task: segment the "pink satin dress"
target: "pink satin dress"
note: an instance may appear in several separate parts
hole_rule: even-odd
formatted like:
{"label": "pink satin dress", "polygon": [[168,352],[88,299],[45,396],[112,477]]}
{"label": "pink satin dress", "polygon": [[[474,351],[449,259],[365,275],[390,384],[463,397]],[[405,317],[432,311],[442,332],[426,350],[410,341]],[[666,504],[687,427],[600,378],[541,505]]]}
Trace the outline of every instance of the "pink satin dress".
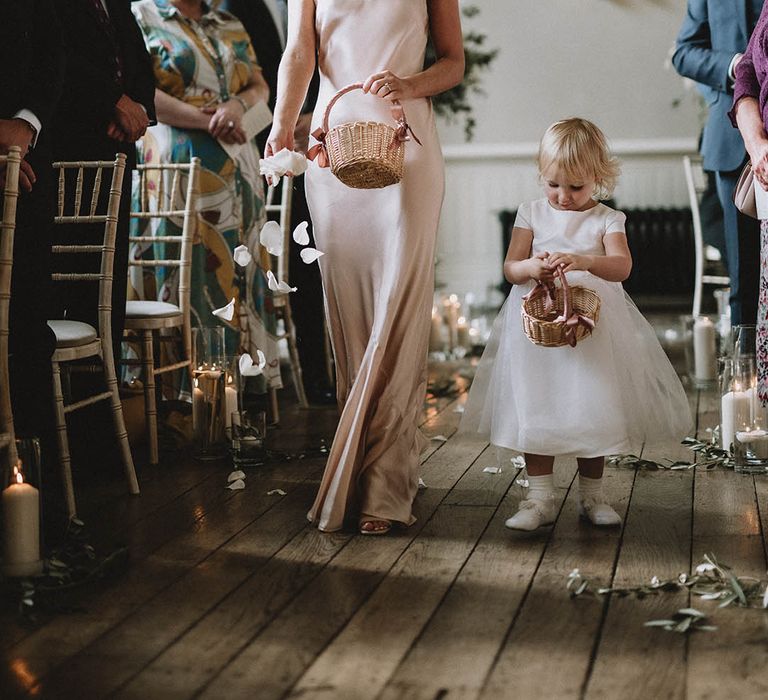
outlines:
{"label": "pink satin dress", "polygon": [[[422,145],[406,142],[403,181],[381,189],[357,190],[340,183],[329,170],[312,163],[306,175],[306,187],[317,247],[326,254],[320,260],[328,322],[334,354],[341,416],[317,497],[307,517],[323,531],[339,530],[346,520],[364,514],[405,524],[413,523],[412,506],[418,485],[419,455],[426,443],[418,428],[426,390],[428,339],[433,294],[436,233],[444,189],[444,167],[430,100],[423,98],[403,102],[406,118]],[[312,130],[320,126],[326,105],[340,88],[366,79],[373,72],[388,69],[402,77],[422,71],[428,32],[427,0],[316,0],[316,30],[321,84]],[[389,101],[354,90],[340,98],[331,111],[330,126],[348,121],[371,120],[393,124]]]}

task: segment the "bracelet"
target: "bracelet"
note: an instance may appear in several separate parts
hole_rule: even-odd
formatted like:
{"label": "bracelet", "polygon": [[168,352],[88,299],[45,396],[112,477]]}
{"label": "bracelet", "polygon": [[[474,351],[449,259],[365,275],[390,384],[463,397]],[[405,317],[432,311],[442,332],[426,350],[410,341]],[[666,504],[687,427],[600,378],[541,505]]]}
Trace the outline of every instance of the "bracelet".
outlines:
{"label": "bracelet", "polygon": [[249,107],[245,100],[238,95],[234,95],[230,98],[239,102],[243,109],[244,113],[248,111]]}

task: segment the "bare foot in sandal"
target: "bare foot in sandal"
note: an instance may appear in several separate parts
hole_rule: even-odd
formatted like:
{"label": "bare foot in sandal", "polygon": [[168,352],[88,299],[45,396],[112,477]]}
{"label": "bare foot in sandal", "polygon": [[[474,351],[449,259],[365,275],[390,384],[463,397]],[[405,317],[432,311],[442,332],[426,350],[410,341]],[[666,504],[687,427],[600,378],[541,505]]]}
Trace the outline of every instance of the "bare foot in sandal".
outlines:
{"label": "bare foot in sandal", "polygon": [[391,521],[381,518],[377,518],[369,516],[361,516],[359,523],[359,532],[363,535],[383,535],[389,532],[392,527]]}

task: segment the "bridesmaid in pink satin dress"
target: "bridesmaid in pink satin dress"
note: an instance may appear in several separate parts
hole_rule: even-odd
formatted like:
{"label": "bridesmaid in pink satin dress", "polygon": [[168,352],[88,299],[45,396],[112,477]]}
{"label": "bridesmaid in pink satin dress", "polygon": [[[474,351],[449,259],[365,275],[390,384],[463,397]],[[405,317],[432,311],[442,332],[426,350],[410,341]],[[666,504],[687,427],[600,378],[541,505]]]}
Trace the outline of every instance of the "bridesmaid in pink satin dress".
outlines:
{"label": "bridesmaid in pink satin dress", "polygon": [[[332,109],[330,126],[348,121],[369,120],[392,124],[391,102],[400,101],[417,141],[406,142],[404,175],[401,183],[373,191],[348,188],[327,169],[312,163],[305,180],[317,247],[326,254],[320,260],[328,320],[335,360],[341,416],[320,488],[308,517],[323,531],[339,530],[349,516],[357,517],[361,534],[385,534],[394,523],[410,525],[414,520],[411,510],[418,484],[419,455],[425,443],[418,426],[426,390],[428,340],[433,294],[433,270],[437,227],[444,189],[444,166],[429,97],[455,85],[463,79],[464,62],[458,0],[292,0],[289,4],[288,43],[280,68],[275,118],[266,154],[294,146],[293,132],[317,56],[321,82],[312,128],[320,127],[326,104],[341,87],[363,81],[364,89],[345,94]],[[422,70],[428,34],[435,47],[438,61],[427,70]]]}

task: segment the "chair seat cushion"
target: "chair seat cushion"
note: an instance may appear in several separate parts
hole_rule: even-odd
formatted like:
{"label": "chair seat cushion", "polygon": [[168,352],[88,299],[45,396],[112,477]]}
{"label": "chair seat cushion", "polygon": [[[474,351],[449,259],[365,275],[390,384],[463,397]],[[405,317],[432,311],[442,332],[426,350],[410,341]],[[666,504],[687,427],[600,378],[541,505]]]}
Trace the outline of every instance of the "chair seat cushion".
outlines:
{"label": "chair seat cushion", "polygon": [[164,318],[173,317],[181,314],[180,308],[176,305],[164,302],[143,300],[126,301],[126,318]]}
{"label": "chair seat cushion", "polygon": [[55,334],[57,347],[76,347],[86,345],[98,338],[97,330],[92,326],[83,322],[67,320],[52,320],[47,323]]}

